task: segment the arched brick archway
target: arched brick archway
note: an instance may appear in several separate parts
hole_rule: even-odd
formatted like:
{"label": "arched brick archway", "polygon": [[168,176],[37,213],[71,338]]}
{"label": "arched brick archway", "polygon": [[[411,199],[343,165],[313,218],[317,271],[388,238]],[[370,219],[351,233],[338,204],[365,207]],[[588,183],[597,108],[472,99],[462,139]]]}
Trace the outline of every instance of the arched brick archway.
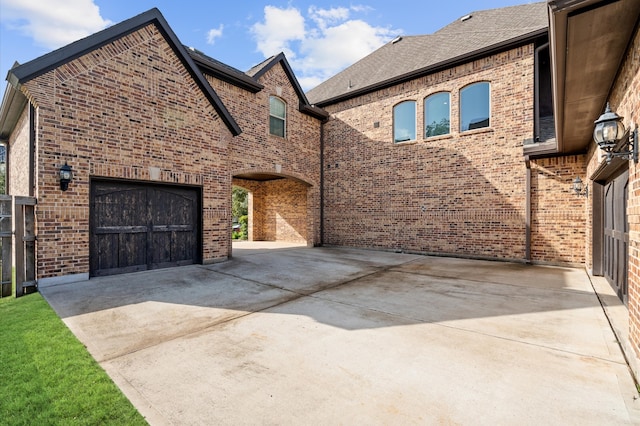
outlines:
{"label": "arched brick archway", "polygon": [[311,193],[313,186],[300,177],[269,171],[251,169],[239,171],[233,175],[231,184],[246,189],[249,193],[248,212],[249,210],[248,237],[250,241],[281,241],[303,243],[311,246],[315,245],[316,223]]}

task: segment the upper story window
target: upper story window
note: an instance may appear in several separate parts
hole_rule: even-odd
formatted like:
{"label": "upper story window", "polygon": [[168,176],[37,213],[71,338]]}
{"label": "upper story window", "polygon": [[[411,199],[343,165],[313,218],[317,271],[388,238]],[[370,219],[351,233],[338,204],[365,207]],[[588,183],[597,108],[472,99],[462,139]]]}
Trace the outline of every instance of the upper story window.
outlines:
{"label": "upper story window", "polygon": [[490,126],[490,83],[486,82],[479,82],[467,86],[460,90],[460,131],[464,131],[488,127]]}
{"label": "upper story window", "polygon": [[425,138],[441,135],[445,135],[450,133],[450,94],[447,92],[439,92],[431,95],[424,99],[424,108]]}
{"label": "upper story window", "polygon": [[404,101],[393,107],[393,119],[394,141],[395,143],[416,140],[416,101]]}
{"label": "upper story window", "polygon": [[286,106],[285,102],[274,96],[270,96],[270,117],[269,128],[270,134],[282,137],[285,137],[286,127]]}
{"label": "upper story window", "polygon": [[534,85],[535,89],[534,108],[535,113],[534,118],[534,142],[545,142],[555,139],[555,123],[554,119],[551,68],[549,44],[545,44],[536,48],[535,53],[535,72]]}

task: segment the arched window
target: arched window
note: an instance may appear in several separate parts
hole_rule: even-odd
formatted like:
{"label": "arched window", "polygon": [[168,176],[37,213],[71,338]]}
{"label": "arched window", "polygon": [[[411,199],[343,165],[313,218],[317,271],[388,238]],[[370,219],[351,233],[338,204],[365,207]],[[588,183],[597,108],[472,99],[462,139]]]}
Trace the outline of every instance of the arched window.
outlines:
{"label": "arched window", "polygon": [[424,108],[425,138],[441,135],[445,135],[450,133],[450,93],[446,92],[439,92],[431,95],[424,99]]}
{"label": "arched window", "polygon": [[460,90],[460,131],[464,131],[488,127],[490,126],[490,83],[486,82],[479,82],[467,86]]}
{"label": "arched window", "polygon": [[395,143],[416,140],[416,101],[404,101],[393,107],[393,118],[394,140]]}
{"label": "arched window", "polygon": [[281,137],[285,137],[286,131],[286,106],[285,102],[274,96],[270,96],[270,121],[269,126],[270,134]]}

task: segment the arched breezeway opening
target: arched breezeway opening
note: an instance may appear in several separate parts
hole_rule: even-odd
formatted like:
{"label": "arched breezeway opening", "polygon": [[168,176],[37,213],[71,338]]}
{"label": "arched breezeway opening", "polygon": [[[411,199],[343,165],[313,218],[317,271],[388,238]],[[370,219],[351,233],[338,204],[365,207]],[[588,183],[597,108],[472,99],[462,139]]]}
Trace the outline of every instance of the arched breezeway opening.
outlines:
{"label": "arched breezeway opening", "polygon": [[[248,191],[247,202],[248,221],[247,232],[247,243],[260,242],[287,243],[301,246],[314,245],[315,223],[314,207],[311,184],[297,177],[281,174],[250,171],[235,174],[232,179],[232,185]],[[231,245],[238,247],[241,241],[236,240]]]}

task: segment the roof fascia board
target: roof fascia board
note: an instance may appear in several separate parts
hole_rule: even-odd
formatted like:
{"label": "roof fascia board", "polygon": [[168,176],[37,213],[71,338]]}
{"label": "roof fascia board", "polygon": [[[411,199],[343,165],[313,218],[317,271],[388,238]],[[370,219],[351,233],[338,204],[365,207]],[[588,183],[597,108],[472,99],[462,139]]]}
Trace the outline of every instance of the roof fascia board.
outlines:
{"label": "roof fascia board", "polygon": [[383,89],[443,70],[491,55],[499,53],[522,45],[534,41],[538,38],[548,34],[547,28],[543,28],[518,37],[452,58],[446,60],[384,81],[328,99],[316,103],[316,105],[322,107],[350,99],[362,95]]}
{"label": "roof fascia board", "polygon": [[190,55],[198,67],[204,72],[208,73],[217,78],[238,87],[249,91],[252,93],[256,93],[262,90],[264,86],[258,83],[250,77],[243,78],[228,72],[221,67],[219,67],[212,63]]}
{"label": "roof fascia board", "polygon": [[11,83],[15,81],[17,88],[21,84],[77,58],[87,53],[150,24],[155,24],[189,72],[232,134],[236,136],[241,133],[241,129],[207,81],[157,8],[153,8],[148,11],[80,40],[42,56],[9,71],[8,79]]}
{"label": "roof fascia board", "polygon": [[18,90],[13,85],[7,84],[0,108],[0,141],[8,140],[9,136],[13,131],[19,119],[21,114],[28,102],[27,98]]}
{"label": "roof fascia board", "polygon": [[568,47],[567,33],[569,17],[577,13],[587,12],[591,9],[613,3],[620,0],[549,0],[548,3],[550,55],[551,64],[553,105],[554,111],[556,138],[558,146],[558,152],[563,152],[565,148],[564,139],[564,120],[566,61],[566,55]]}
{"label": "roof fascia board", "polygon": [[328,119],[329,115],[325,110],[316,106],[309,105],[305,105],[300,102],[299,111],[301,112],[324,121],[324,120]]}

